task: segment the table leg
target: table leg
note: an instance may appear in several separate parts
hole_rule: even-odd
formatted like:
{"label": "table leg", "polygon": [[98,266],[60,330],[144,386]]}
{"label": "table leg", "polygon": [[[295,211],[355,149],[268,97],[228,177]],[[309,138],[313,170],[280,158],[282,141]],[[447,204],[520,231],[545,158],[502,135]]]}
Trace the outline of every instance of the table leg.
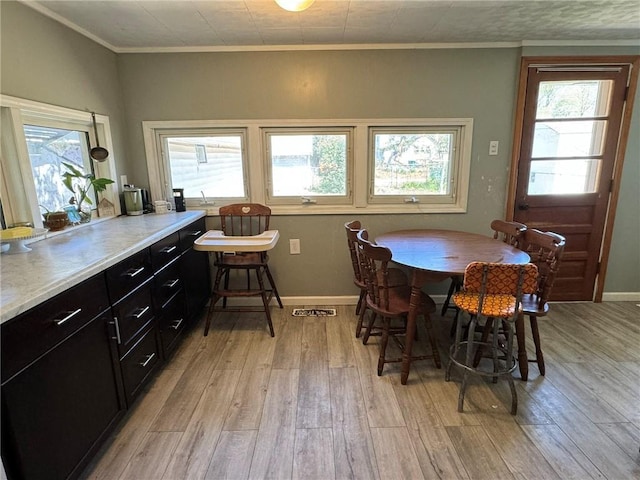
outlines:
{"label": "table leg", "polygon": [[417,315],[421,297],[421,291],[422,287],[426,281],[426,275],[424,271],[418,270],[414,270],[412,275],[410,303],[409,307],[409,312],[407,320],[405,343],[402,355],[401,384],[406,385],[408,378],[412,355],[412,348],[415,335]]}

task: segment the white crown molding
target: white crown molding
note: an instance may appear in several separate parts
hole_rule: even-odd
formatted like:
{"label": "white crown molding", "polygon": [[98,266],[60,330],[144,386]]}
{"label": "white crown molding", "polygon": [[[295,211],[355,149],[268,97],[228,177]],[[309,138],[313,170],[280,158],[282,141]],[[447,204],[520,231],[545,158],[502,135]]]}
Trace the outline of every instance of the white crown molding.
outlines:
{"label": "white crown molding", "polygon": [[405,50],[436,49],[476,49],[499,48],[516,48],[521,46],[521,42],[484,42],[480,43],[418,43],[396,44],[325,44],[303,45],[262,45],[228,46],[184,47],[140,48],[116,48],[115,53],[198,53],[221,52],[248,52],[271,51],[336,51],[359,50]]}
{"label": "white crown molding", "polygon": [[88,38],[115,53],[118,53],[117,48],[101,38],[82,28],[75,23],[71,22],[40,4],[29,0],[18,0],[22,3],[44,15],[51,18],[72,30]]}

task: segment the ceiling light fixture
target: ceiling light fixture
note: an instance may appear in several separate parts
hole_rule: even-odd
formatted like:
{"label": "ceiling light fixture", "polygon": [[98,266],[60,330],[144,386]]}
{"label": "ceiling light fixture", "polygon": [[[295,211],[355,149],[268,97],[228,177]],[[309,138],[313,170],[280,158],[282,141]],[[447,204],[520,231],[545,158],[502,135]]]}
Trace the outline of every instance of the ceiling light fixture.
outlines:
{"label": "ceiling light fixture", "polygon": [[307,9],[313,4],[315,0],[275,0],[276,3],[282,8],[288,11],[295,12],[300,12]]}

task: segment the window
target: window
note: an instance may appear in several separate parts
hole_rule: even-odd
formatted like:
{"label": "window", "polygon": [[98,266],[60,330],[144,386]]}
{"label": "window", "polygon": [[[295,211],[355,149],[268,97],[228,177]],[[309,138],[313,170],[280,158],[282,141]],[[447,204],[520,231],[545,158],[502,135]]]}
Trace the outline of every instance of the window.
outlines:
{"label": "window", "polygon": [[219,206],[241,200],[269,205],[274,214],[319,214],[465,212],[468,192],[473,119],[442,119],[260,120],[154,121],[143,122],[151,194],[154,199],[171,196],[171,188],[184,188],[188,206],[207,209],[214,216]]}
{"label": "window", "polygon": [[[24,125],[24,134],[28,151],[38,204],[51,211],[61,210],[68,205],[71,194],[64,184],[62,174],[67,170],[62,163],[68,163],[85,173],[94,173],[89,155],[87,132],[83,131],[32,125]],[[97,203],[95,194],[92,190],[89,195],[92,200],[94,208]]]}
{"label": "window", "polygon": [[408,203],[428,202],[433,203],[451,203],[455,201],[453,189],[455,185],[453,178],[459,131],[454,129],[421,128],[417,127],[407,128],[400,127],[396,128],[371,128],[370,133],[370,144],[371,150],[370,159],[371,189],[369,198],[370,202],[379,202],[402,201]]}
{"label": "window", "polygon": [[310,204],[348,203],[350,196],[349,172],[351,171],[351,131],[343,129],[334,130],[328,129],[308,128],[310,129],[264,129],[265,155],[269,180],[268,201],[271,204],[285,203]]}
{"label": "window", "polygon": [[172,199],[172,188],[183,188],[187,205],[194,207],[210,202],[227,203],[249,201],[246,178],[246,135],[244,130],[211,129],[193,132],[175,131],[163,132],[158,136],[162,146],[164,168],[167,173],[163,198]]}
{"label": "window", "polygon": [[[62,183],[62,175],[66,170],[62,162],[72,164],[85,173],[92,173],[97,177],[116,179],[115,165],[111,155],[103,162],[95,162],[89,157],[90,145],[96,145],[95,136],[89,113],[2,95],[0,99],[0,112],[3,126],[1,140],[2,148],[0,182],[3,214],[7,225],[23,223],[30,223],[37,227],[42,227],[42,214],[48,211],[59,210],[68,205],[72,194]],[[96,115],[97,128],[106,149],[112,151],[108,116]],[[115,182],[100,194],[100,199],[105,198],[113,204],[116,215],[120,213],[117,188]],[[90,191],[91,208],[96,211],[98,199],[94,191]]]}

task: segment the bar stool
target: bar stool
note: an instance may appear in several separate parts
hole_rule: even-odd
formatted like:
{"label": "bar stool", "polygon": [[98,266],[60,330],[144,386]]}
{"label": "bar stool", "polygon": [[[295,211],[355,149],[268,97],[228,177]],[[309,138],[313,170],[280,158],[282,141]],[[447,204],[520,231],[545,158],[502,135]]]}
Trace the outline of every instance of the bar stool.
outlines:
{"label": "bar stool", "polygon": [[[507,377],[512,395],[511,415],[517,414],[517,396],[513,378],[511,374],[517,365],[513,353],[514,327],[516,321],[522,314],[522,295],[536,292],[538,272],[536,265],[530,263],[525,265],[473,262],[465,268],[463,289],[452,297],[454,303],[460,310],[470,315],[469,332],[467,339],[463,341],[461,322],[456,325],[455,341],[450,349],[450,357],[445,376],[445,381],[450,381],[451,370],[454,365],[463,369],[463,375],[458,402],[458,411],[462,412],[469,374],[491,377],[495,383],[500,376]],[[493,323],[493,334],[490,342],[475,340],[475,327],[480,316]],[[481,362],[474,362],[477,348],[485,348],[489,352],[493,368],[489,369]],[[498,340],[502,331],[506,337],[506,345],[502,345]]]}

